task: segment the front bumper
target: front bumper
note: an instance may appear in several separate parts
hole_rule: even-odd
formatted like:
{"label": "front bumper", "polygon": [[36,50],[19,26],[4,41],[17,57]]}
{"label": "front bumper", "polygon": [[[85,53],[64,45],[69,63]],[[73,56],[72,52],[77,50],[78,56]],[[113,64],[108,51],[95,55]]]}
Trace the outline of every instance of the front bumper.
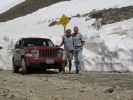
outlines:
{"label": "front bumper", "polygon": [[39,65],[43,66],[41,65],[46,66],[56,66],[54,67],[59,66],[64,66],[65,62],[66,62],[63,58],[53,57],[26,57],[26,62],[28,66]]}

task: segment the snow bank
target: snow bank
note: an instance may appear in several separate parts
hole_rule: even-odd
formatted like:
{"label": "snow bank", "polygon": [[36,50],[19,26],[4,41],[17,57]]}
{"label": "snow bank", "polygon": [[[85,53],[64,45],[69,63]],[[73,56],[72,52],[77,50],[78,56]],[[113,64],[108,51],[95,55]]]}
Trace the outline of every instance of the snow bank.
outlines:
{"label": "snow bank", "polygon": [[[31,14],[24,17],[21,17],[11,21],[3,23],[0,23],[0,45],[4,47],[4,49],[0,51],[0,68],[6,69],[11,68],[11,57],[13,45],[17,39],[21,38],[22,37],[47,37],[51,39],[57,44],[59,44],[61,40],[61,38],[63,34],[63,30],[62,26],[47,27],[51,19],[55,19],[62,15],[63,14],[65,14],[69,16],[90,11],[93,9],[100,9],[114,7],[118,7],[130,5],[133,5],[133,1],[131,0],[100,0],[73,0],[71,1],[67,1],[58,3],[48,7],[41,9],[36,12]],[[86,45],[83,52],[84,65],[84,69],[88,71],[133,71],[132,66],[132,57],[130,54],[132,54],[133,44],[132,34],[133,30],[133,19],[132,19],[118,23],[116,23],[104,26],[100,31],[96,31],[93,27],[89,26],[95,21],[93,19],[87,22],[86,23],[85,18],[73,18],[68,26],[68,28],[73,28],[73,26],[78,25],[80,28],[81,33],[85,36],[86,40]],[[118,57],[114,55],[117,53]]]}

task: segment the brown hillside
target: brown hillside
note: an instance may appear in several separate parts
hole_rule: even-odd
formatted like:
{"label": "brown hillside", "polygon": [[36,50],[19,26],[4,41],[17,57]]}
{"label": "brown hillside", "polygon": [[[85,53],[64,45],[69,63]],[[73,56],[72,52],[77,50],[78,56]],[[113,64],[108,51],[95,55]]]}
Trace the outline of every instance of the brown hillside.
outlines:
{"label": "brown hillside", "polygon": [[18,17],[25,16],[26,15],[34,12],[41,8],[45,7],[58,2],[63,1],[68,1],[66,0],[26,0],[26,1],[20,4],[19,4],[5,12],[1,14],[0,15],[0,22],[3,22],[14,19]]}

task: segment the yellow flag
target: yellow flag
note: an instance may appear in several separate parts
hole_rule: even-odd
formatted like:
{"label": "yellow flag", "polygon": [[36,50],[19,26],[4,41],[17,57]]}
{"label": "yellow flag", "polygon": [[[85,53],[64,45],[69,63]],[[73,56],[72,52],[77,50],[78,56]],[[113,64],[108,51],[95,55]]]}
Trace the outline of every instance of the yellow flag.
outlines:
{"label": "yellow flag", "polygon": [[63,15],[60,19],[59,17],[59,24],[63,25],[65,28],[67,25],[70,21],[70,17],[66,16],[67,15]]}

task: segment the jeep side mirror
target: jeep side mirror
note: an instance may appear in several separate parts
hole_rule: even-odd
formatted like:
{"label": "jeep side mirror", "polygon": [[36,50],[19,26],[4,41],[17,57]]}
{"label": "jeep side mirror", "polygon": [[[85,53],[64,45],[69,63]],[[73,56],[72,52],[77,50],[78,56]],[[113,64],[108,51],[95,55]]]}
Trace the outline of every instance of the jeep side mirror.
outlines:
{"label": "jeep side mirror", "polygon": [[21,48],[20,47],[17,43],[15,46],[15,49]]}
{"label": "jeep side mirror", "polygon": [[59,45],[55,45],[55,47],[59,47]]}
{"label": "jeep side mirror", "polygon": [[1,47],[0,45],[0,49],[3,49],[2,45]]}

